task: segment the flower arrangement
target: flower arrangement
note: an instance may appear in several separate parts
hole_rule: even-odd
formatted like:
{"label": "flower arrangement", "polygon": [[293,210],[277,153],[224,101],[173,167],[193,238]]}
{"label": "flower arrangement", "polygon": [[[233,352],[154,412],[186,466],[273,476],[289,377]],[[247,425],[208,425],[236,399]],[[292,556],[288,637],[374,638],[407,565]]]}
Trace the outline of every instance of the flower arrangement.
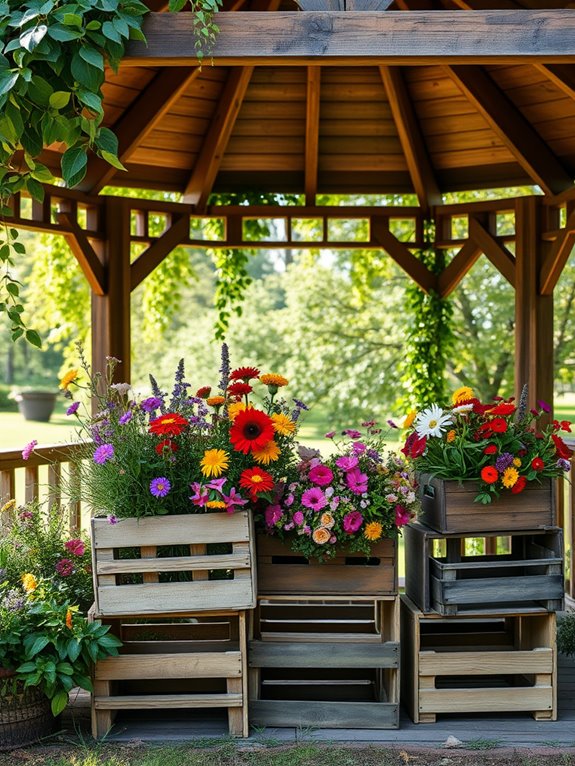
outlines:
{"label": "flower arrangement", "polygon": [[403,426],[410,429],[402,451],[418,471],[429,473],[438,478],[456,480],[476,480],[480,488],[474,500],[487,505],[507,490],[515,494],[521,493],[529,482],[557,476],[570,469],[569,460],[573,453],[558,434],[562,430],[571,430],[571,422],[554,420],[549,426],[540,427],[539,418],[550,411],[550,406],[540,400],[536,409],[526,410],[526,388],[517,407],[514,400],[497,397],[490,403],[482,403],[474,396],[471,387],[461,387],[453,393],[451,406],[443,408],[435,404],[418,413],[411,412]]}
{"label": "flower arrangement", "polygon": [[277,393],[289,383],[283,376],[273,373],[261,374],[257,367],[241,367],[230,371],[228,351],[224,344],[218,390],[204,385],[194,390],[186,380],[183,359],[178,365],[171,395],[163,391],[151,375],[151,396],[138,398],[128,383],[113,383],[118,360],[109,358],[105,376],[93,375],[80,350],[83,373],[74,369],[63,378],[61,385],[72,399],[71,386],[87,389],[90,399],[96,402],[98,411],[92,416],[80,417],[80,402],[72,401],[67,412],[78,419],[81,433],[90,440],[82,474],[82,497],[98,512],[108,512],[110,519],[168,514],[226,511],[230,513],[248,506],[271,500],[294,473],[296,458],[295,440],[300,413],[307,407],[297,400],[291,405]]}
{"label": "flower arrangement", "polygon": [[266,508],[259,522],[266,532],[288,542],[293,550],[307,556],[322,560],[333,557],[341,547],[369,555],[373,545],[383,538],[397,536],[400,528],[409,522],[414,515],[417,504],[416,487],[412,475],[401,457],[385,451],[381,432],[372,421],[361,424],[366,433],[351,428],[342,432],[343,439],[335,441],[335,431],[325,435],[334,442],[336,451],[323,459],[319,451],[300,448],[300,462],[298,466],[298,479],[287,486],[284,496]]}

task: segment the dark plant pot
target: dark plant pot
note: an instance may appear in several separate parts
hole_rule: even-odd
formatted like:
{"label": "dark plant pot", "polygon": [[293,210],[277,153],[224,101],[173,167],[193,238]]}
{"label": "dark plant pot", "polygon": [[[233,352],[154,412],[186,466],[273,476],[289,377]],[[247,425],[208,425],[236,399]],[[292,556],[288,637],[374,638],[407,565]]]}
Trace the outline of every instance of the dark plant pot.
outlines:
{"label": "dark plant pot", "polygon": [[15,397],[20,411],[26,420],[45,422],[49,421],[55,406],[57,395],[56,393],[39,391],[25,391],[20,393]]}
{"label": "dark plant pot", "polygon": [[24,682],[11,680],[13,672],[0,669],[0,751],[9,750],[31,744],[52,733],[54,724],[50,701],[38,687],[32,687],[24,688]]}

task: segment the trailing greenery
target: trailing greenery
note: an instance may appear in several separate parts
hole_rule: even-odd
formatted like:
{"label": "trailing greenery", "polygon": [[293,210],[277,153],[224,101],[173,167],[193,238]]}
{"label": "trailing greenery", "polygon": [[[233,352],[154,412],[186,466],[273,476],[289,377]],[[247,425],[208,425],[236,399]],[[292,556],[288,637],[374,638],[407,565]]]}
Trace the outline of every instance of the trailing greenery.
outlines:
{"label": "trailing greenery", "polygon": [[567,612],[559,618],[557,629],[557,646],[559,651],[568,656],[575,655],[575,612]]}
{"label": "trailing greenery", "polygon": [[222,0],[170,0],[169,5],[169,11],[180,11],[189,3],[193,12],[192,21],[194,36],[194,43],[196,55],[200,61],[210,53],[215,43],[219,28],[214,20],[214,15],[222,8]]}

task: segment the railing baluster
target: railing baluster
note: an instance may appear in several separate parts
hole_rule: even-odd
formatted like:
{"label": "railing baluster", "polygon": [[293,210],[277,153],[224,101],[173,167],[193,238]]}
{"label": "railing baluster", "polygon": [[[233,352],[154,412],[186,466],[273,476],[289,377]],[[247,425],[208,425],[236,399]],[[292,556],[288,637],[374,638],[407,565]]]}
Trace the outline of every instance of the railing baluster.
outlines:
{"label": "railing baluster", "polygon": [[[69,520],[70,530],[73,532],[79,532],[81,529],[81,505],[79,500],[71,500],[69,503]],[[78,490],[80,483],[80,471],[78,463],[74,462],[69,463],[70,484],[73,488],[75,497],[79,496]]]}
{"label": "railing baluster", "polygon": [[25,471],[25,499],[26,503],[36,501],[39,497],[38,491],[39,489],[39,470],[38,466],[31,465],[33,466],[26,466]]}
{"label": "railing baluster", "polygon": [[61,500],[61,482],[62,478],[61,469],[62,464],[58,462],[48,465],[48,483],[49,487],[48,494],[49,505],[51,506],[55,504],[60,506]]}

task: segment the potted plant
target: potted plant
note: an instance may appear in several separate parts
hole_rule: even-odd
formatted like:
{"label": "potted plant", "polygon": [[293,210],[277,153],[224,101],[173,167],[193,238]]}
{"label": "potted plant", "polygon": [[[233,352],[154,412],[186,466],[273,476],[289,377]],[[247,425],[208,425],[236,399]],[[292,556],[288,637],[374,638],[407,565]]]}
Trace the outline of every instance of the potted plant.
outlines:
{"label": "potted plant", "polygon": [[41,390],[23,390],[13,395],[16,401],[20,412],[26,420],[44,422],[49,422],[53,412],[56,402],[58,396],[57,392]]}

